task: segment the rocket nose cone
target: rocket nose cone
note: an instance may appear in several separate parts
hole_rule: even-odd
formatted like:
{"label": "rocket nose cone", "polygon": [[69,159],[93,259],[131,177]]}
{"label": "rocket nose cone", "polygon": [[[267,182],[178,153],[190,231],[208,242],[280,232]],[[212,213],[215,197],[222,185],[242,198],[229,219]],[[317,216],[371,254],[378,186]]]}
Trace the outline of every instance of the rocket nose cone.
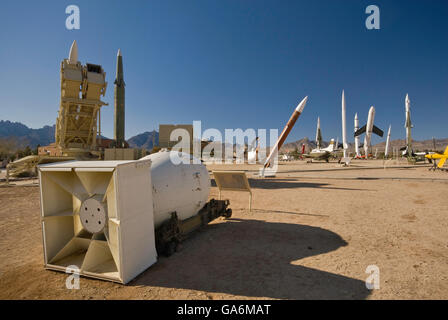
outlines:
{"label": "rocket nose cone", "polygon": [[118,49],[117,56],[118,58],[118,56],[122,56],[121,51],[121,49]]}
{"label": "rocket nose cone", "polygon": [[299,104],[296,109],[296,111],[300,112],[301,113],[302,113],[305,106],[307,102],[308,98],[308,96],[306,96]]}
{"label": "rocket nose cone", "polygon": [[78,61],[78,49],[76,40],[74,40],[71,46],[69,54],[69,58],[68,59],[70,64],[76,64]]}
{"label": "rocket nose cone", "polygon": [[356,112],[355,115],[355,120],[358,120],[358,116]]}

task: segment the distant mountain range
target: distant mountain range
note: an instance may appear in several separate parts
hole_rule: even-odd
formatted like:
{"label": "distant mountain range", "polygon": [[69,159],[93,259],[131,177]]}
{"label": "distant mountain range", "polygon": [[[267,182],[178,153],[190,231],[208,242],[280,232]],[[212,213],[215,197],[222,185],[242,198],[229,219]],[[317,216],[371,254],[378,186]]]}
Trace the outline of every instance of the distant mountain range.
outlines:
{"label": "distant mountain range", "polygon": [[[39,129],[32,129],[19,122],[15,122],[0,120],[0,139],[7,139],[8,141],[12,141],[17,149],[21,149],[27,146],[33,149],[39,145],[44,146],[54,142],[55,140],[55,125],[51,126],[45,126]],[[151,150],[154,145],[158,145],[159,137],[157,130],[150,132],[145,132],[128,139],[129,146],[135,148],[144,148]],[[102,138],[109,138],[102,136]]]}
{"label": "distant mountain range", "polygon": [[127,140],[128,143],[131,148],[143,148],[148,150],[152,150],[152,148],[156,145],[158,145],[159,138],[159,134],[157,131],[153,130],[152,132],[145,132],[141,134],[139,134]]}
{"label": "distant mountain range", "polygon": [[47,145],[55,141],[55,125],[51,126],[45,126],[39,129],[32,129],[21,123],[17,122],[6,121],[0,120],[0,138],[5,138],[14,141],[14,143],[18,149],[23,148],[27,146],[34,148],[38,145]]}
{"label": "distant mountain range", "polygon": [[[13,141],[17,149],[23,148],[27,146],[34,148],[38,145],[44,146],[54,142],[55,129],[55,125],[51,126],[45,126],[39,129],[32,129],[19,122],[15,122],[0,120],[0,139],[6,139],[9,141]],[[152,131],[139,134],[128,139],[129,146],[133,148],[144,148],[150,150],[159,143],[159,133],[154,130]],[[289,152],[295,150],[297,147],[300,152],[303,143],[306,147],[306,152],[316,147],[315,141],[312,141],[307,137],[296,141],[284,144],[280,151],[283,152]],[[433,139],[421,141],[413,141],[413,147],[415,151],[433,150]],[[448,138],[443,139],[436,139],[436,150],[444,150],[448,143]],[[405,146],[405,140],[398,139],[391,141],[391,148],[399,148]],[[385,141],[372,146],[381,152],[385,150]],[[354,144],[349,142],[349,150],[354,150]],[[329,142],[323,141],[323,147],[327,147]]]}

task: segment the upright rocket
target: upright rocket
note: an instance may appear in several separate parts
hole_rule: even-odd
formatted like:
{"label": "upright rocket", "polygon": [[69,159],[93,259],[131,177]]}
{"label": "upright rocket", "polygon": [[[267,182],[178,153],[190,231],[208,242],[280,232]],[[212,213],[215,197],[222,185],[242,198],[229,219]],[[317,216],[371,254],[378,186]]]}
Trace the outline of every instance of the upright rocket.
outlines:
{"label": "upright rocket", "polygon": [[322,147],[322,137],[320,125],[320,118],[318,117],[317,121],[316,138],[316,144],[318,149]]}
{"label": "upright rocket", "polygon": [[387,158],[389,153],[390,140],[391,132],[391,126],[390,124],[388,131],[386,142],[385,151],[384,157]]}
{"label": "upright rocket", "polygon": [[406,148],[405,155],[411,155],[413,154],[412,149],[412,145],[411,128],[413,128],[413,126],[411,122],[410,113],[410,100],[408,94],[406,94],[405,101],[405,107],[406,119],[405,123],[406,133]]}
{"label": "upright rocket", "polygon": [[[359,147],[360,145],[360,140],[359,136],[355,136],[355,158],[361,158],[361,155]],[[358,130],[359,128],[359,122],[357,113],[355,114],[354,123],[354,130],[355,134]]]}
{"label": "upright rocket", "polygon": [[[346,109],[345,94],[343,89],[342,94],[342,103],[341,101],[342,108],[341,112],[342,118],[342,130],[343,150],[343,157],[345,158],[348,156],[347,153],[348,146],[346,134]],[[338,147],[336,144],[336,148]]]}
{"label": "upright rocket", "polygon": [[123,73],[123,63],[122,59],[121,50],[119,49],[117,54],[116,73],[116,77],[114,83],[114,138],[116,142],[116,147],[122,148],[125,147],[125,85]]}
{"label": "upright rocket", "polygon": [[365,133],[364,142],[364,146],[363,146],[365,154],[366,160],[369,156],[369,150],[371,142],[371,141],[372,132],[381,137],[383,136],[383,131],[374,125],[375,109],[372,105],[369,110],[367,122],[368,123],[361,128],[356,131],[354,135],[356,137],[364,133]]}

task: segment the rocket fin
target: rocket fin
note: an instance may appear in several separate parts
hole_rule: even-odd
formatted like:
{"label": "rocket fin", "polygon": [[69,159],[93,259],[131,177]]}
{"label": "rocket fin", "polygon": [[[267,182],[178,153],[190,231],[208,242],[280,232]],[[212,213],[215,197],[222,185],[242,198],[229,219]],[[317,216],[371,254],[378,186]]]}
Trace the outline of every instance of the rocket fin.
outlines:
{"label": "rocket fin", "polygon": [[360,135],[366,132],[366,125],[364,125],[364,126],[358,129],[354,134],[355,137]]}
{"label": "rocket fin", "polygon": [[374,125],[373,126],[372,132],[376,134],[381,137],[383,137],[383,133],[384,135],[383,131]]}

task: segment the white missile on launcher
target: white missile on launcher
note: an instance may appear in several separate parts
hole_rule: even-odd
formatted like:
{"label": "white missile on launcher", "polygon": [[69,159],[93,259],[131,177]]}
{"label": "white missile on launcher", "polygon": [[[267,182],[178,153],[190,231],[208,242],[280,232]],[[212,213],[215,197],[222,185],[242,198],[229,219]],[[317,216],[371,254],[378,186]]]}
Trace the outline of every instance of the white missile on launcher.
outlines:
{"label": "white missile on launcher", "polygon": [[300,116],[308,100],[308,96],[306,96],[298,105],[293,112],[291,116],[271,151],[265,162],[260,174],[263,178],[267,167],[271,167],[274,165],[271,162],[275,155],[277,157],[278,152],[282,146],[288,135],[292,129],[297,120]]}
{"label": "white missile on launcher", "polygon": [[413,153],[412,149],[412,145],[411,128],[413,128],[413,126],[411,122],[410,113],[410,100],[408,94],[406,94],[405,101],[405,108],[406,118],[405,122],[406,134],[406,148],[404,154],[405,155],[412,155]]}
{"label": "white missile on launcher", "polygon": [[76,40],[74,40],[70,49],[69,56],[68,60],[69,64],[76,64],[78,61],[78,49]]}
{"label": "white missile on launcher", "polygon": [[374,133],[381,137],[383,136],[383,131],[374,125],[375,109],[372,105],[371,107],[368,116],[367,123],[366,125],[356,131],[354,135],[355,137],[360,135],[365,132],[364,142],[364,146],[365,157],[368,158],[369,154],[369,148],[371,143],[371,139],[372,133]]}

